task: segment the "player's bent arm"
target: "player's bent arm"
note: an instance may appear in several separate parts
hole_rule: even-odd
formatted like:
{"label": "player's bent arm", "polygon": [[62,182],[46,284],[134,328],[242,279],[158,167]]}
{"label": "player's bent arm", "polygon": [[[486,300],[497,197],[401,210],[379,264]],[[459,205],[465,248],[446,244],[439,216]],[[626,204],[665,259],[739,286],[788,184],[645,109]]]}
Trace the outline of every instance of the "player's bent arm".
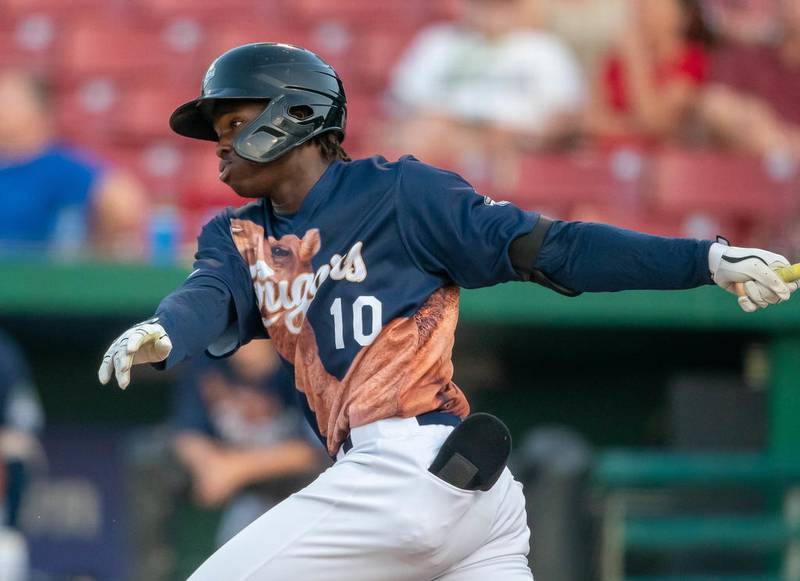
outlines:
{"label": "player's bent arm", "polygon": [[[230,231],[230,211],[226,210],[204,226],[199,237],[194,270],[181,287],[166,297],[158,307],[155,318],[143,324],[158,325],[157,329],[149,328],[146,336],[131,345],[129,337],[141,335],[140,325],[136,325],[121,335],[106,352],[99,373],[100,381],[106,384],[114,373],[121,388],[126,387],[130,380],[130,368],[133,364],[149,362],[160,368],[168,368],[188,357],[206,350],[213,356],[226,356],[254,337],[265,337],[248,267],[234,245]],[[137,354],[138,350],[155,344],[161,340],[159,351]],[[170,344],[168,351],[164,346],[164,340]]]}
{"label": "player's bent arm", "polygon": [[214,276],[207,276],[200,273],[189,277],[184,285],[163,299],[156,311],[156,315],[173,341],[173,350],[169,355],[158,367],[163,369],[170,368],[188,357],[200,354],[227,332],[237,321],[232,296],[226,284]]}
{"label": "player's bent arm", "polygon": [[600,224],[553,221],[541,217],[531,233],[521,236],[512,243],[509,253],[515,268],[522,274],[538,282],[541,276],[560,289],[576,294],[582,292],[606,292],[643,289],[662,290],[686,289],[714,283],[734,293],[736,283],[743,283],[747,298],[739,301],[742,308],[747,312],[787,299],[797,287],[796,283],[785,284],[772,269],[790,264],[783,256],[757,249],[742,249],[708,241],[659,237]]}

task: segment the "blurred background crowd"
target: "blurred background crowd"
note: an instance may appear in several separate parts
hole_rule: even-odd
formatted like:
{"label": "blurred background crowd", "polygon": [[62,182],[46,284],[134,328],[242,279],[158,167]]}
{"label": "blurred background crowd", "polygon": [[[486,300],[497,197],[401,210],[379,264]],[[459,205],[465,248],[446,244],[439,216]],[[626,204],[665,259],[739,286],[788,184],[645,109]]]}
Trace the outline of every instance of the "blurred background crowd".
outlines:
{"label": "blurred background crowd", "polygon": [[[55,265],[136,263],[135,279],[158,269],[185,269],[201,225],[222,207],[240,202],[219,180],[213,146],[172,136],[166,123],[174,107],[198,95],[202,75],[215,56],[236,45],[258,41],[286,42],[314,50],[338,70],[349,98],[346,149],[352,158],[380,154],[392,159],[404,154],[460,172],[483,193],[562,219],[606,222],[661,235],[711,238],[721,233],[738,246],[758,245],[798,258],[800,249],[800,0],[193,0],[0,0],[0,264],[35,266],[0,271],[0,296],[13,298],[11,277],[33,277],[14,286],[23,296],[59,277],[40,274]],[[0,535],[0,579],[142,579],[180,579],[212,548],[322,469],[327,460],[294,411],[291,383],[280,371],[268,344],[258,341],[227,362],[195,361],[160,379],[146,374],[143,395],[84,395],[74,391],[93,390],[89,373],[115,324],[148,311],[66,315],[55,305],[44,318],[0,304],[0,395],[0,496],[5,498]],[[759,451],[764,444],[767,373],[763,333],[724,338],[710,331],[689,337],[669,335],[654,347],[637,334],[623,337],[623,352],[648,366],[647,353],[671,351],[672,339],[686,346],[675,365],[708,371],[697,351],[716,344],[718,372],[713,380],[676,379],[666,370],[651,395],[641,395],[642,383],[609,369],[604,381],[573,382],[570,395],[529,391],[514,433],[521,436],[540,419],[570,422],[574,431],[551,428],[527,442],[531,504],[554,527],[542,524],[541,581],[623,579],[607,556],[609,540],[576,514],[577,480],[555,480],[559,493],[547,492],[551,474],[586,475],[590,446],[686,443],[697,423],[692,410],[723,410],[729,419],[711,438],[715,446]],[[514,387],[529,382],[530,370],[508,362],[530,330],[511,323],[486,335],[467,321],[455,363],[477,406],[513,414]],[[556,352],[573,339],[556,335],[542,377],[556,377],[575,362]],[[627,397],[614,412],[629,428],[591,416],[611,388]],[[587,362],[607,357],[589,344],[605,337],[600,330],[572,355]],[[553,456],[572,467],[553,469]],[[71,356],[88,360],[74,368]]]}

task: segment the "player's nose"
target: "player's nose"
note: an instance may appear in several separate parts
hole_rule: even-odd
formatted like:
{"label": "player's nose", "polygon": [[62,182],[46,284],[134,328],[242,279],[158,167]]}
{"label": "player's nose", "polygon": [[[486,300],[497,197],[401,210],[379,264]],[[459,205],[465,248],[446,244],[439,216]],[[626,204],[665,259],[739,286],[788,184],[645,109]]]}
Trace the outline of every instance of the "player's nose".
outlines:
{"label": "player's nose", "polygon": [[216,155],[221,159],[227,159],[232,149],[230,142],[227,140],[220,139],[217,144],[216,149]]}

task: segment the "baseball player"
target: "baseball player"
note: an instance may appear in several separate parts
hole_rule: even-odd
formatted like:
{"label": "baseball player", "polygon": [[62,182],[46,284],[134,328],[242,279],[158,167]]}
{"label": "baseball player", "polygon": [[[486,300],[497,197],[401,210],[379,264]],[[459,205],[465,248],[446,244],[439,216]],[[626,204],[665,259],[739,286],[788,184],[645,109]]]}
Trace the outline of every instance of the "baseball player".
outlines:
{"label": "baseball player", "polygon": [[527,563],[529,535],[521,486],[501,463],[495,477],[488,477],[481,461],[495,462],[494,446],[478,432],[470,450],[446,458],[449,469],[434,473],[443,449],[458,449],[457,433],[472,420],[465,396],[454,383],[451,357],[461,288],[478,288],[508,281],[531,281],[565,294],[632,289],[684,289],[715,283],[732,292],[743,282],[739,305],[747,312],[789,299],[797,284],[782,282],[772,268],[789,265],[785,258],[767,251],[731,247],[722,242],[661,238],[596,224],[557,221],[478,194],[461,177],[407,157],[391,162],[379,156],[353,161],[343,151],[347,99],[335,70],[311,52],[285,44],[259,43],[234,48],[217,58],[205,74],[200,97],[179,107],[170,118],[171,129],[184,136],[216,142],[221,180],[251,203],[221,212],[201,230],[194,270],[182,286],[160,302],[154,317],[125,331],[107,350],[99,370],[100,382],[107,383],[114,374],[121,389],[128,387],[132,364],[151,363],[163,369],[204,351],[222,358],[255,337],[269,337],[287,367],[293,371],[306,416],[336,462],[313,483],[270,510],[213,554],[191,577],[191,581],[298,580],[428,580],[469,581],[533,579]]}

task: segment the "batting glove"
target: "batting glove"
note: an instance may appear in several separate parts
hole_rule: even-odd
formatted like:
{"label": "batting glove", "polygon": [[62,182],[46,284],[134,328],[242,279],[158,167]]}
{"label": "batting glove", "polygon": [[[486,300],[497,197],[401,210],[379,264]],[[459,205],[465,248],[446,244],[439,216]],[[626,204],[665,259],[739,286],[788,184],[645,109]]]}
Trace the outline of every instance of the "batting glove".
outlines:
{"label": "batting glove", "polygon": [[739,306],[746,312],[752,312],[789,299],[791,295],[798,287],[796,282],[786,283],[775,273],[776,268],[784,267],[790,264],[785,257],[768,251],[758,249],[733,247],[718,242],[711,245],[709,256],[709,266],[714,282],[730,293],[740,295],[738,299]]}
{"label": "batting glove", "polygon": [[172,348],[172,344],[164,328],[158,323],[156,318],[135,325],[126,331],[115,340],[106,352],[98,371],[99,380],[104,385],[108,383],[113,373],[120,388],[124,389],[130,384],[130,372],[132,365],[143,363],[153,363],[162,361],[167,358]]}

